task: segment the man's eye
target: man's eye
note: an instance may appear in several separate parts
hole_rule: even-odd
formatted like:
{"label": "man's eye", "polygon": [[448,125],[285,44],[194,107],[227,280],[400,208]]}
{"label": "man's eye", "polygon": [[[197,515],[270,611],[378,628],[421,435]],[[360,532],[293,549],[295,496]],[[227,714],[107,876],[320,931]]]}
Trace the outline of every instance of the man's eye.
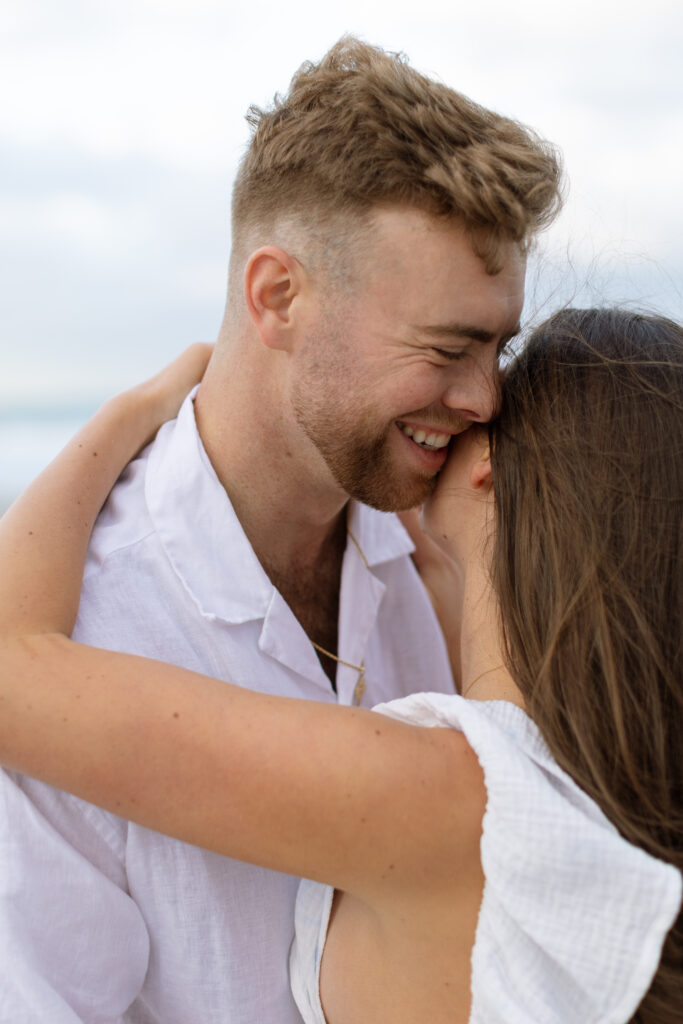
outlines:
{"label": "man's eye", "polygon": [[433,350],[436,354],[445,359],[451,361],[462,359],[465,354],[465,350],[450,350],[435,347]]}

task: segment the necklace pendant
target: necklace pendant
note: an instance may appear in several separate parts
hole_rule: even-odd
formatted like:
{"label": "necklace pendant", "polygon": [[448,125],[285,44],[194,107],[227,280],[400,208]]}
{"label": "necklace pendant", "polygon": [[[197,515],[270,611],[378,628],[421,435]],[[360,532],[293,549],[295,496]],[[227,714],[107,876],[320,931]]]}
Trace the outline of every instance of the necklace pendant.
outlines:
{"label": "necklace pendant", "polygon": [[354,690],[353,699],[354,705],[358,706],[360,705],[364,694],[366,690],[365,673],[364,665],[360,667],[358,679]]}

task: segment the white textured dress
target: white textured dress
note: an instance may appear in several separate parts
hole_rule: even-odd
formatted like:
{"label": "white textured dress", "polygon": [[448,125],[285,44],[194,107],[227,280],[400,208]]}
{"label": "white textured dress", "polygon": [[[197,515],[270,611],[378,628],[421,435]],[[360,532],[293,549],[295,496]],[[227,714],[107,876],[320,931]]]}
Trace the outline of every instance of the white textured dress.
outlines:
{"label": "white textured dress", "polygon": [[[488,796],[481,845],[485,885],[472,956],[472,1004],[470,1024],[623,1024],[630,1019],[648,989],[659,962],[663,942],[679,911],[682,888],[681,873],[625,841],[596,805],[555,762],[535,725],[521,708],[504,701],[479,702],[438,694],[419,694],[376,707],[382,714],[423,726],[456,728],[464,733],[483,767]],[[305,880],[300,886],[296,912],[296,936],[289,961],[292,990],[305,1024],[326,1024],[319,996],[319,972],[333,894],[332,888]]]}

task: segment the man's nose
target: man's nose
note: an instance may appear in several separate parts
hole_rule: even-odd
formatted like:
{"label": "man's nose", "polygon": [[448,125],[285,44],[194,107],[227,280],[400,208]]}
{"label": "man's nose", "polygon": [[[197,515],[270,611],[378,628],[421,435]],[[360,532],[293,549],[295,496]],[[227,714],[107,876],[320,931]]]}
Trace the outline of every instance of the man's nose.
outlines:
{"label": "man's nose", "polygon": [[442,395],[442,404],[464,419],[474,422],[488,422],[497,412],[500,400],[500,379],[497,365],[486,372],[481,368],[477,368],[465,379],[460,379],[449,386]]}

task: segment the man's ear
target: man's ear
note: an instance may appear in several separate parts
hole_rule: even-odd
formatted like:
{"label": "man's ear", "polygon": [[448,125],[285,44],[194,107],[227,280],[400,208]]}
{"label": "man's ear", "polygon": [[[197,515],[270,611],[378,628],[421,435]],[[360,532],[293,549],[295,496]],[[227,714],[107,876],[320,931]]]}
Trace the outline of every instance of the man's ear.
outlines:
{"label": "man's ear", "polygon": [[485,488],[489,488],[492,483],[492,472],[490,454],[490,447],[488,442],[482,448],[480,456],[474,463],[471,470],[471,484],[474,489]]}
{"label": "man's ear", "polygon": [[303,269],[296,259],[277,246],[264,246],[252,253],[246,265],[244,275],[244,291],[247,307],[253,323],[265,345],[274,349],[289,350],[293,339],[293,309],[295,301],[301,290]]}

